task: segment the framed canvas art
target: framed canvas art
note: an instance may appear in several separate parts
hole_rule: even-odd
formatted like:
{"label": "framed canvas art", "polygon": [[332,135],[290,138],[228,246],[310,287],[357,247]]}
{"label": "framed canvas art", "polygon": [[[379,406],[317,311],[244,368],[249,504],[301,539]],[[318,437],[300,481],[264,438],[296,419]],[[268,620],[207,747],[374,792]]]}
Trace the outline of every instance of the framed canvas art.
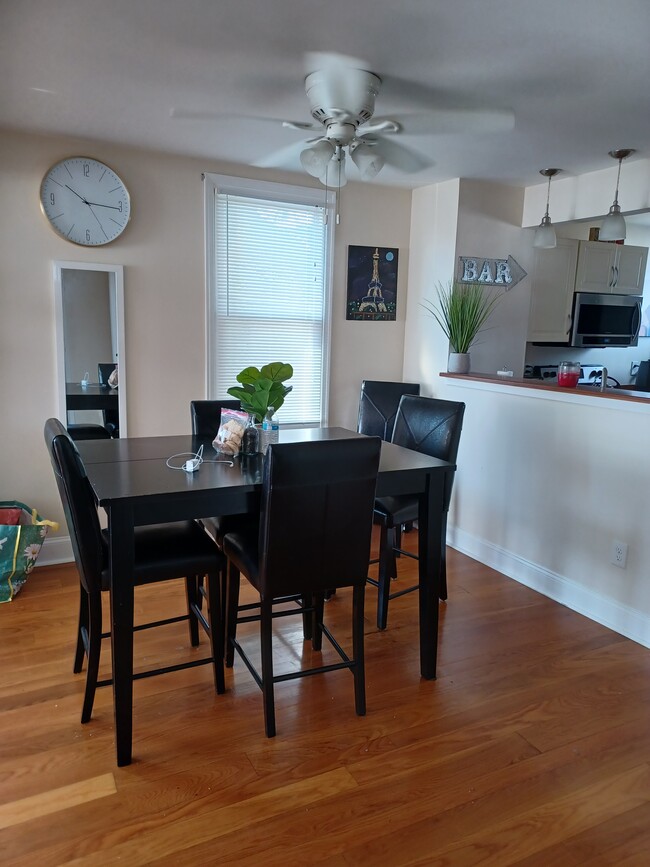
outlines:
{"label": "framed canvas art", "polygon": [[396,316],[398,262],[398,249],[372,246],[348,245],[347,320],[366,321],[395,321]]}

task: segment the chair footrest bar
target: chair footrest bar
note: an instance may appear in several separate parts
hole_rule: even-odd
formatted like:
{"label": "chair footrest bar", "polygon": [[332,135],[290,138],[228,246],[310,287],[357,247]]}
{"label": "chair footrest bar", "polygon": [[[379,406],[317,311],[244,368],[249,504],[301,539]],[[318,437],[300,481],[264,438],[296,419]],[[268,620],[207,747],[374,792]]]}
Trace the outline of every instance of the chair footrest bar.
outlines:
{"label": "chair footrest bar", "polygon": [[353,661],[347,662],[335,663],[324,666],[302,670],[296,672],[279,675],[272,677],[273,683],[277,683],[317,674],[338,670],[346,669],[350,669],[357,664]]}
{"label": "chair footrest bar", "polygon": [[400,548],[393,548],[394,552],[403,556],[405,556],[415,560],[420,560],[418,555],[408,551],[406,551]]}
{"label": "chair footrest bar", "polygon": [[389,595],[389,599],[391,600],[407,594],[414,591],[419,589],[419,584],[395,592]]}
{"label": "chair footrest bar", "polygon": [[[160,674],[169,673],[213,663],[213,657],[207,657],[199,660],[194,660],[190,662],[177,664],[172,666],[168,666],[136,673],[133,674],[133,681],[142,679]],[[97,687],[109,686],[113,684],[113,678],[108,679],[97,681]]]}

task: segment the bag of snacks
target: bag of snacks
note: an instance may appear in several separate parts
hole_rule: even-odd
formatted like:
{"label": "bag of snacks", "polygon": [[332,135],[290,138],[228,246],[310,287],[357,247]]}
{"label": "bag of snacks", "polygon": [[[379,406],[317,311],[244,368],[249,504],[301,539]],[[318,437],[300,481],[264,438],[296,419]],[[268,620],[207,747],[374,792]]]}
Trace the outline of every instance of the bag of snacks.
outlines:
{"label": "bag of snacks", "polygon": [[242,441],[248,422],[248,413],[236,410],[223,408],[221,412],[221,419],[219,429],[213,443],[214,448],[220,453],[231,456],[238,455],[242,447]]}

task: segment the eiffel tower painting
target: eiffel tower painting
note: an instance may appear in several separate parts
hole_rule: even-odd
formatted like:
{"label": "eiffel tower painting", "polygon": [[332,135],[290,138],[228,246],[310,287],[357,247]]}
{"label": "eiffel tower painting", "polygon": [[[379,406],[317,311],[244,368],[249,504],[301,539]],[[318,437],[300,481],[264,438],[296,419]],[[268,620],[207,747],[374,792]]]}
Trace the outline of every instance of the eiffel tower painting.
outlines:
{"label": "eiffel tower painting", "polygon": [[398,260],[398,248],[390,248],[348,245],[347,320],[366,321],[394,321],[396,316]]}

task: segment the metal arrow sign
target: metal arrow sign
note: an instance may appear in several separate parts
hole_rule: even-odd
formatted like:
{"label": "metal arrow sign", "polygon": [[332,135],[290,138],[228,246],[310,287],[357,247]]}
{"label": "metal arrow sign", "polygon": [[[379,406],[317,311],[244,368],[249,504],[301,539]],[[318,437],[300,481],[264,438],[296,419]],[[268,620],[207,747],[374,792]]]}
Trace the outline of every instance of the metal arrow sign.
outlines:
{"label": "metal arrow sign", "polygon": [[501,287],[508,291],[528,274],[510,254],[507,259],[494,259],[488,258],[459,256],[458,275],[458,281],[462,283],[476,283]]}

